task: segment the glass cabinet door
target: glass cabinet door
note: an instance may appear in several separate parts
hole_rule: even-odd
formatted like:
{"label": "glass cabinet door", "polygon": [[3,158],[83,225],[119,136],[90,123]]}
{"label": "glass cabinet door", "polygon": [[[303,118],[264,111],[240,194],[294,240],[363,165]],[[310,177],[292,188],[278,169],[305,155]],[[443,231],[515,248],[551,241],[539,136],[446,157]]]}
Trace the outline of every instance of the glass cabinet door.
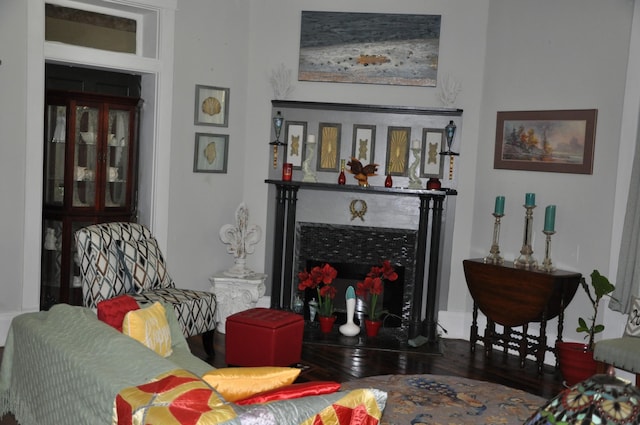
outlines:
{"label": "glass cabinet door", "polygon": [[51,206],[62,206],[64,199],[64,177],[65,163],[66,133],[67,107],[63,105],[48,105],[46,111],[45,142],[44,183],[44,203]]}
{"label": "glass cabinet door", "polygon": [[131,110],[122,110],[113,108],[109,110],[108,114],[109,124],[109,133],[107,139],[106,170],[105,207],[123,207],[127,205],[127,183],[129,166],[130,136],[130,122]]}
{"label": "glass cabinet door", "polygon": [[43,224],[42,268],[41,271],[41,306],[46,309],[56,303],[60,302],[60,291],[62,272],[62,252],[63,224],[61,220],[44,219]]}
{"label": "glass cabinet door", "polygon": [[95,204],[97,171],[98,131],[99,127],[98,114],[98,107],[84,106],[76,106],[75,117],[75,133],[76,141],[74,155],[73,197],[72,204],[73,207],[93,207]]}

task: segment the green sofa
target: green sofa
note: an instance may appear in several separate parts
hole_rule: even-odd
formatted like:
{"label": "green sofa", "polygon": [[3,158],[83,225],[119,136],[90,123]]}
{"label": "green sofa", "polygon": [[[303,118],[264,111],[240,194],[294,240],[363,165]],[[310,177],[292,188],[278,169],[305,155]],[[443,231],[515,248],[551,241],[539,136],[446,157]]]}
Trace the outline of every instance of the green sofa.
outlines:
{"label": "green sofa", "polygon": [[[172,354],[164,359],[142,344],[99,320],[91,309],[60,304],[45,312],[26,313],[14,318],[9,331],[0,368],[0,417],[11,411],[21,425],[57,425],[65,423],[94,425],[111,423],[114,412],[114,399],[123,389],[142,385],[165,373],[178,369],[184,369],[199,377],[213,369],[211,365],[192,355],[175,316],[169,307],[166,314],[170,326],[172,342]],[[347,393],[339,391],[331,394],[279,401],[264,404],[239,406],[228,402],[238,417],[223,423],[228,424],[251,423],[247,418],[258,415],[267,419],[261,423],[294,424],[303,422],[339,400]],[[368,394],[382,414],[386,400],[386,392],[371,389]]]}

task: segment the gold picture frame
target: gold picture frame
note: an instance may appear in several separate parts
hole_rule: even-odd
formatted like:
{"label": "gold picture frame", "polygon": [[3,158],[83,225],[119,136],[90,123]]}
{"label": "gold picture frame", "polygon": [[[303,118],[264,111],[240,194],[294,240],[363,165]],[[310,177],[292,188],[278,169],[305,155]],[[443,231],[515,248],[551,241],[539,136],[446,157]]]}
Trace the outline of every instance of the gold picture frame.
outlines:
{"label": "gold picture frame", "polygon": [[385,168],[385,174],[388,174],[392,176],[407,176],[409,158],[411,127],[400,127],[390,126],[388,127],[387,144],[387,156]]}
{"label": "gold picture frame", "polygon": [[341,124],[337,123],[319,123],[319,135],[318,152],[317,171],[338,171],[339,167],[340,144],[341,140]]}

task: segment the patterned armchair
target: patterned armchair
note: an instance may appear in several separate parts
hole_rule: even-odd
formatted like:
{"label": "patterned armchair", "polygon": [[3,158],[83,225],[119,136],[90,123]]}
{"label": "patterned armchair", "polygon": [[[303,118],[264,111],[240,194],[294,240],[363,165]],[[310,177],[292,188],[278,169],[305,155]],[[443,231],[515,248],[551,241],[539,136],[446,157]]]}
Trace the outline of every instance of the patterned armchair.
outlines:
{"label": "patterned armchair", "polygon": [[100,301],[127,293],[139,302],[164,301],[172,305],[180,323],[185,337],[202,334],[205,351],[208,355],[213,356],[213,335],[216,325],[216,296],[210,292],[176,288],[168,272],[164,258],[150,230],[141,224],[125,222],[113,222],[87,226],[78,230],[75,235],[79,261],[84,306],[95,309]]}

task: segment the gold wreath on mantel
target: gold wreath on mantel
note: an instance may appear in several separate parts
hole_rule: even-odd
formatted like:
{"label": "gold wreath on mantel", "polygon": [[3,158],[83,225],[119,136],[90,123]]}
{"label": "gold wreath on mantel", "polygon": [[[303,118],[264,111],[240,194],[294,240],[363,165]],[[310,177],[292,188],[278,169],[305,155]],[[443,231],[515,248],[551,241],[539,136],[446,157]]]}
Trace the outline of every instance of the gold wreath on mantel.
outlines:
{"label": "gold wreath on mantel", "polygon": [[367,205],[365,201],[360,199],[355,199],[351,201],[349,209],[351,213],[351,220],[353,220],[357,217],[364,221],[364,216],[367,211]]}

